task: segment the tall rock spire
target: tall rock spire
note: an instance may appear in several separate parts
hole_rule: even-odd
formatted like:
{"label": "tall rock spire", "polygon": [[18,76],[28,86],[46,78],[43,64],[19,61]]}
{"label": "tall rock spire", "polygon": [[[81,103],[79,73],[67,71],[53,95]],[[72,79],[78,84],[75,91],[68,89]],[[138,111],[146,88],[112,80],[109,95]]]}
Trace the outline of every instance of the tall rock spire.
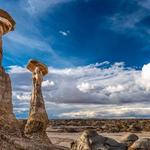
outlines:
{"label": "tall rock spire", "polygon": [[41,85],[43,78],[43,76],[47,74],[48,70],[46,66],[36,61],[30,61],[28,68],[32,73],[33,71],[33,89],[31,101],[31,105],[29,117],[27,123],[25,127],[25,131],[26,135],[30,138],[25,138],[24,135],[22,136],[19,123],[18,122],[13,113],[12,96],[12,92],[11,81],[9,75],[10,74],[7,74],[2,66],[2,58],[3,54],[2,49],[2,36],[7,33],[13,30],[14,30],[15,22],[8,13],[0,9],[0,150],[21,150],[19,149],[26,150],[69,150],[66,148],[62,147],[51,144],[50,140],[49,139],[46,134],[46,129],[48,122],[48,117],[46,112],[43,98],[41,89]]}
{"label": "tall rock spire", "polygon": [[48,123],[48,118],[45,107],[44,100],[42,94],[41,85],[43,80],[43,76],[44,76],[48,73],[48,69],[47,66],[35,60],[30,60],[27,67],[32,73],[33,87],[32,91],[32,95],[30,104],[30,108],[29,117],[27,121],[27,123],[25,127],[25,132],[26,136],[32,137],[40,142],[46,142],[50,143],[50,142],[46,134],[46,130]]}
{"label": "tall rock spire", "polygon": [[15,22],[8,13],[3,10],[0,9],[0,107],[0,130],[4,130],[3,131],[15,134],[20,135],[20,133],[18,127],[17,120],[14,115],[13,113],[12,98],[12,92],[11,81],[9,75],[7,74],[2,66],[2,58],[3,54],[2,49],[2,36],[7,33],[13,30],[14,30]]}

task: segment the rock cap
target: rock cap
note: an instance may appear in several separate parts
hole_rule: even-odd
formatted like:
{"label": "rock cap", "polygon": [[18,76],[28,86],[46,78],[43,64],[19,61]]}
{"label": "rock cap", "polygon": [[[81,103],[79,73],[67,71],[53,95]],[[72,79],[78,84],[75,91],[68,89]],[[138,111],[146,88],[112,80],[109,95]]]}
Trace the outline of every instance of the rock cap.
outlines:
{"label": "rock cap", "polygon": [[30,60],[29,61],[27,67],[27,69],[31,71],[32,72],[34,72],[35,68],[38,67],[39,67],[39,68],[43,75],[44,77],[47,73],[48,75],[48,67],[44,64],[39,62],[39,61],[32,59]]}
{"label": "rock cap", "polygon": [[13,19],[10,15],[8,15],[10,14],[5,11],[1,9],[0,10],[0,18],[2,18],[8,20],[12,25],[11,31],[13,31],[16,24],[16,23]]}

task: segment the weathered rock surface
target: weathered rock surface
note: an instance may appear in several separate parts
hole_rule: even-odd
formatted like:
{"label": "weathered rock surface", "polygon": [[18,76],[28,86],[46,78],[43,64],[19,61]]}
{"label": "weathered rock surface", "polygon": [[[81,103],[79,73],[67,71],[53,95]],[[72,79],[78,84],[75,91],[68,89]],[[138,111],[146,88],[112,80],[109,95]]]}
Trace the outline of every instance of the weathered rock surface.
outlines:
{"label": "weathered rock surface", "polygon": [[0,107],[0,132],[4,131],[7,135],[8,132],[10,135],[19,136],[20,138],[21,134],[21,133],[19,129],[17,120],[15,117],[13,113],[12,98],[12,90],[10,78],[8,74],[7,74],[2,66],[2,36],[12,30],[13,30],[15,23],[15,22],[8,13],[0,9]]}
{"label": "weathered rock surface", "polygon": [[56,146],[52,144],[51,143],[45,132],[48,121],[48,119],[41,91],[41,86],[42,78],[42,74],[39,74],[37,69],[34,75],[34,85],[32,98],[31,105],[30,116],[27,123],[26,128],[26,133],[30,135],[30,136],[25,137],[25,135],[23,135],[24,124],[23,121],[21,126],[15,117],[13,113],[12,96],[12,92],[11,81],[9,75],[7,74],[2,66],[2,58],[3,54],[2,49],[2,38],[1,36],[14,29],[15,22],[14,21],[8,13],[0,9],[0,107],[0,150],[67,150],[67,148]]}
{"label": "weathered rock surface", "polygon": [[131,150],[150,150],[150,139],[148,138],[142,138],[138,140],[128,149]]}
{"label": "weathered rock surface", "polygon": [[133,144],[133,143],[139,139],[137,135],[135,134],[129,133],[125,135],[125,137],[124,135],[120,141],[122,143],[126,144],[128,148],[129,147]]}
{"label": "weathered rock surface", "polygon": [[104,137],[100,135],[98,135],[98,133],[96,131],[92,130],[88,130],[84,131],[80,138],[76,141],[75,140],[72,144],[71,142],[71,150],[127,150],[127,147],[123,144],[119,143],[116,141],[110,138]]}
{"label": "weathered rock surface", "polygon": [[68,150],[68,148],[58,146],[51,144],[52,145],[43,144],[36,142],[36,139],[35,141],[27,138],[20,138],[13,136],[7,135],[6,133],[0,132],[0,150]]}
{"label": "weathered rock surface", "polygon": [[5,11],[1,9],[0,10],[0,67],[2,64],[2,58],[3,54],[2,49],[2,36],[7,33],[15,29],[14,28],[14,27],[16,23],[15,22],[11,16]]}
{"label": "weathered rock surface", "polygon": [[2,58],[3,54],[2,49],[2,37],[0,35],[0,67],[2,64]]}
{"label": "weathered rock surface", "polygon": [[1,105],[0,110],[0,130],[1,130],[5,131],[5,133],[10,133],[8,134],[14,135],[21,136],[21,134],[18,126],[18,122],[13,113],[12,98],[12,90],[10,78],[8,74],[7,74],[3,68],[3,67],[0,66],[0,107]]}
{"label": "weathered rock surface", "polygon": [[31,101],[30,106],[31,104],[30,108],[29,119],[28,117],[27,123],[25,127],[25,132],[26,136],[31,137],[29,138],[36,139],[38,142],[50,144],[51,143],[49,139],[46,134],[46,130],[48,123],[48,118],[47,113],[45,107],[44,100],[42,94],[41,85],[43,80],[43,76],[47,74],[45,73],[48,73],[48,69],[47,69],[46,65],[42,64],[39,62],[34,60],[30,60],[28,65],[27,68],[34,73],[33,74],[32,78],[33,80],[33,87]]}
{"label": "weathered rock surface", "polygon": [[5,11],[1,9],[0,10],[0,36],[1,36],[9,32],[14,30],[15,24],[16,24],[12,17]]}
{"label": "weathered rock surface", "polygon": [[42,74],[42,79],[43,77],[44,76],[48,74],[48,69],[46,65],[39,62],[40,61],[34,60],[30,60],[27,66],[27,69],[31,71],[33,74],[37,66]]}

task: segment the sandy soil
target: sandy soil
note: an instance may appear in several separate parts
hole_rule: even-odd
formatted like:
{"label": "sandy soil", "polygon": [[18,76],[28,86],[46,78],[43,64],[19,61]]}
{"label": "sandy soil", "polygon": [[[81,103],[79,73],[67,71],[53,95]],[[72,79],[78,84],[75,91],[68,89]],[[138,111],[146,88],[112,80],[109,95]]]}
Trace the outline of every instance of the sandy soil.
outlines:
{"label": "sandy soil", "polygon": [[[70,147],[70,143],[74,140],[75,140],[83,133],[67,133],[51,132],[47,132],[48,136],[54,144],[67,147]],[[106,136],[114,139],[118,141],[120,140],[123,135],[127,134],[127,132],[124,132],[120,133],[98,133],[104,136]],[[137,134],[140,138],[143,137],[149,137],[150,139],[150,132],[143,132],[139,133],[134,133]]]}

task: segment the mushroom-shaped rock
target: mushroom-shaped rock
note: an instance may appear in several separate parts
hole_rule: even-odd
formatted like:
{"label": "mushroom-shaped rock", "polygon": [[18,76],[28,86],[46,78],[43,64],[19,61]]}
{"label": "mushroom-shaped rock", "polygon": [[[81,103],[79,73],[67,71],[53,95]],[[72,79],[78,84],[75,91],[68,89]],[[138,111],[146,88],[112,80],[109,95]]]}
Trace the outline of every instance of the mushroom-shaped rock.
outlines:
{"label": "mushroom-shaped rock", "polygon": [[13,31],[16,23],[15,22],[11,16],[5,11],[1,9],[0,10],[0,36],[2,36],[4,34],[8,33],[9,31]]}
{"label": "mushroom-shaped rock", "polygon": [[114,150],[125,150],[127,149],[125,145],[117,142],[117,141],[114,140],[110,138],[104,137],[98,134],[96,131],[92,130],[88,130],[84,131],[80,138],[77,140],[71,143],[71,150],[111,150],[109,149]]}
{"label": "mushroom-shaped rock", "polygon": [[133,143],[139,139],[137,135],[135,134],[129,133],[127,134],[121,138],[120,142],[121,142],[127,145],[127,147],[130,147]]}
{"label": "mushroom-shaped rock", "polygon": [[130,150],[150,150],[150,139],[148,138],[142,138],[138,140],[132,145],[131,146],[129,149]]}
{"label": "mushroom-shaped rock", "polygon": [[[13,30],[15,25],[15,22],[8,13],[3,10],[0,9],[0,107],[0,150],[68,150],[67,148],[54,145],[50,144],[50,142],[45,132],[45,130],[48,120],[44,105],[40,88],[42,80],[42,78],[45,73],[43,75],[43,71],[41,71],[41,67],[40,63],[37,65],[33,76],[35,80],[34,88],[33,93],[35,94],[32,98],[36,101],[32,103],[31,111],[31,115],[28,121],[27,127],[31,128],[32,134],[34,131],[38,134],[32,138],[24,138],[21,133],[20,128],[21,128],[22,131],[24,128],[24,122],[21,123],[21,127],[19,128],[19,123],[14,114],[13,113],[12,96],[12,92],[11,81],[9,76],[5,71],[1,64],[2,60],[2,40],[1,36],[6,33]],[[37,82],[38,79],[41,79],[41,82]],[[44,69],[47,71],[48,73],[48,69],[45,67]],[[35,119],[37,116],[37,120]]]}
{"label": "mushroom-shaped rock", "polygon": [[2,47],[2,35],[3,35],[13,30],[14,30],[15,24],[16,24],[12,17],[5,11],[1,9],[0,10],[0,67],[2,63],[2,54],[3,56]]}
{"label": "mushroom-shaped rock", "polygon": [[50,143],[50,142],[46,134],[46,130],[48,123],[48,118],[47,113],[45,107],[44,100],[42,94],[41,85],[43,80],[43,76],[47,74],[48,72],[47,66],[35,60],[30,60],[27,66],[27,67],[33,74],[32,78],[33,82],[33,87],[31,100],[30,104],[30,108],[29,117],[25,126],[25,135],[32,138],[37,139],[37,137],[39,142],[43,142]]}

